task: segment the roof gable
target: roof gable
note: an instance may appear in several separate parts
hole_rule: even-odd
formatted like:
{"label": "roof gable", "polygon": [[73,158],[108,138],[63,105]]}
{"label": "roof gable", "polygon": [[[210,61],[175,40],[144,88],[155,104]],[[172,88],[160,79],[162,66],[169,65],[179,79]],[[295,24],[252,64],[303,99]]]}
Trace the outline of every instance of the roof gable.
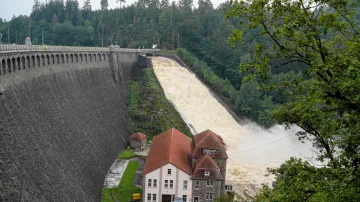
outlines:
{"label": "roof gable", "polygon": [[217,164],[215,160],[208,155],[203,155],[202,157],[195,161],[194,165],[194,169],[198,168],[199,169],[218,169],[220,168]]}
{"label": "roof gable", "polygon": [[202,131],[204,132],[199,133],[193,137],[194,142],[195,146],[200,144],[201,143],[206,139],[210,138],[214,141],[221,144],[222,146],[226,146],[226,145],[221,137],[212,131],[208,129],[209,130]]}
{"label": "roof gable", "polygon": [[191,163],[189,155],[191,152],[191,139],[179,131],[174,128],[172,128],[154,137],[152,143],[143,171],[143,176],[169,163],[173,164],[175,166],[183,171],[188,174],[191,174]]}

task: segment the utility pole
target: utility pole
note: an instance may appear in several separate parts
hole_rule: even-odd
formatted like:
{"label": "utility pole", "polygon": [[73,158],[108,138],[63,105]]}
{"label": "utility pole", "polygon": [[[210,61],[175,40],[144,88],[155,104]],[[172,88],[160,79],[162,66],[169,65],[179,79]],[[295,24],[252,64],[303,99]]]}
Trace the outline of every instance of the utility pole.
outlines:
{"label": "utility pole", "polygon": [[177,48],[180,48],[180,39],[179,32],[178,30],[177,39]]}
{"label": "utility pole", "polygon": [[31,22],[29,17],[29,38],[31,38]]}
{"label": "utility pole", "polygon": [[173,27],[172,34],[172,50],[174,50],[174,29]]}
{"label": "utility pole", "polygon": [[44,28],[42,28],[42,45],[44,45],[44,36],[43,32]]}

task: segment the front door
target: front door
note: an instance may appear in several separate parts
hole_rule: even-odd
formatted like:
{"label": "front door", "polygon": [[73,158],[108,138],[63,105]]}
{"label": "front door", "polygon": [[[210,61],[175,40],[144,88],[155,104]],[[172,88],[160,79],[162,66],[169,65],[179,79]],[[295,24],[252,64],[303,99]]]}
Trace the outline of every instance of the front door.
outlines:
{"label": "front door", "polygon": [[162,202],[171,202],[171,197],[172,199],[171,195],[162,195]]}
{"label": "front door", "polygon": [[199,202],[199,197],[194,197],[194,202]]}

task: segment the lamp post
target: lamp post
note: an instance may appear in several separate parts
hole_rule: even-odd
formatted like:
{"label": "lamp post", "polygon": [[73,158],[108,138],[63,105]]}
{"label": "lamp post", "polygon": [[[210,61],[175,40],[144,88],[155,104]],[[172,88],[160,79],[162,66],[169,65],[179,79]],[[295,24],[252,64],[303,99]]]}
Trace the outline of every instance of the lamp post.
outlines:
{"label": "lamp post", "polygon": [[44,29],[42,27],[42,45],[44,45],[44,38],[43,31]]}
{"label": "lamp post", "polygon": [[0,45],[2,45],[2,33],[0,33]]}

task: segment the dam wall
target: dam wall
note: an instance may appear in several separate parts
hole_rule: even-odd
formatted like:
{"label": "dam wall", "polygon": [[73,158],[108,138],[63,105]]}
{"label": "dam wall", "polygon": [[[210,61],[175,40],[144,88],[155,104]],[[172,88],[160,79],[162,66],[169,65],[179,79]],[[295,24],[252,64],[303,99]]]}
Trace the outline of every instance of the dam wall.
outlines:
{"label": "dam wall", "polygon": [[109,68],[110,52],[106,50],[68,50],[32,50],[0,52],[1,73],[0,78],[0,201],[100,201],[101,191],[105,176],[112,163],[119,153],[126,145],[131,132],[128,126],[128,117],[126,107],[127,88],[131,71],[137,65],[138,51],[127,52],[117,55],[117,62],[115,67],[122,72],[122,82],[116,82],[113,77],[113,70]]}

